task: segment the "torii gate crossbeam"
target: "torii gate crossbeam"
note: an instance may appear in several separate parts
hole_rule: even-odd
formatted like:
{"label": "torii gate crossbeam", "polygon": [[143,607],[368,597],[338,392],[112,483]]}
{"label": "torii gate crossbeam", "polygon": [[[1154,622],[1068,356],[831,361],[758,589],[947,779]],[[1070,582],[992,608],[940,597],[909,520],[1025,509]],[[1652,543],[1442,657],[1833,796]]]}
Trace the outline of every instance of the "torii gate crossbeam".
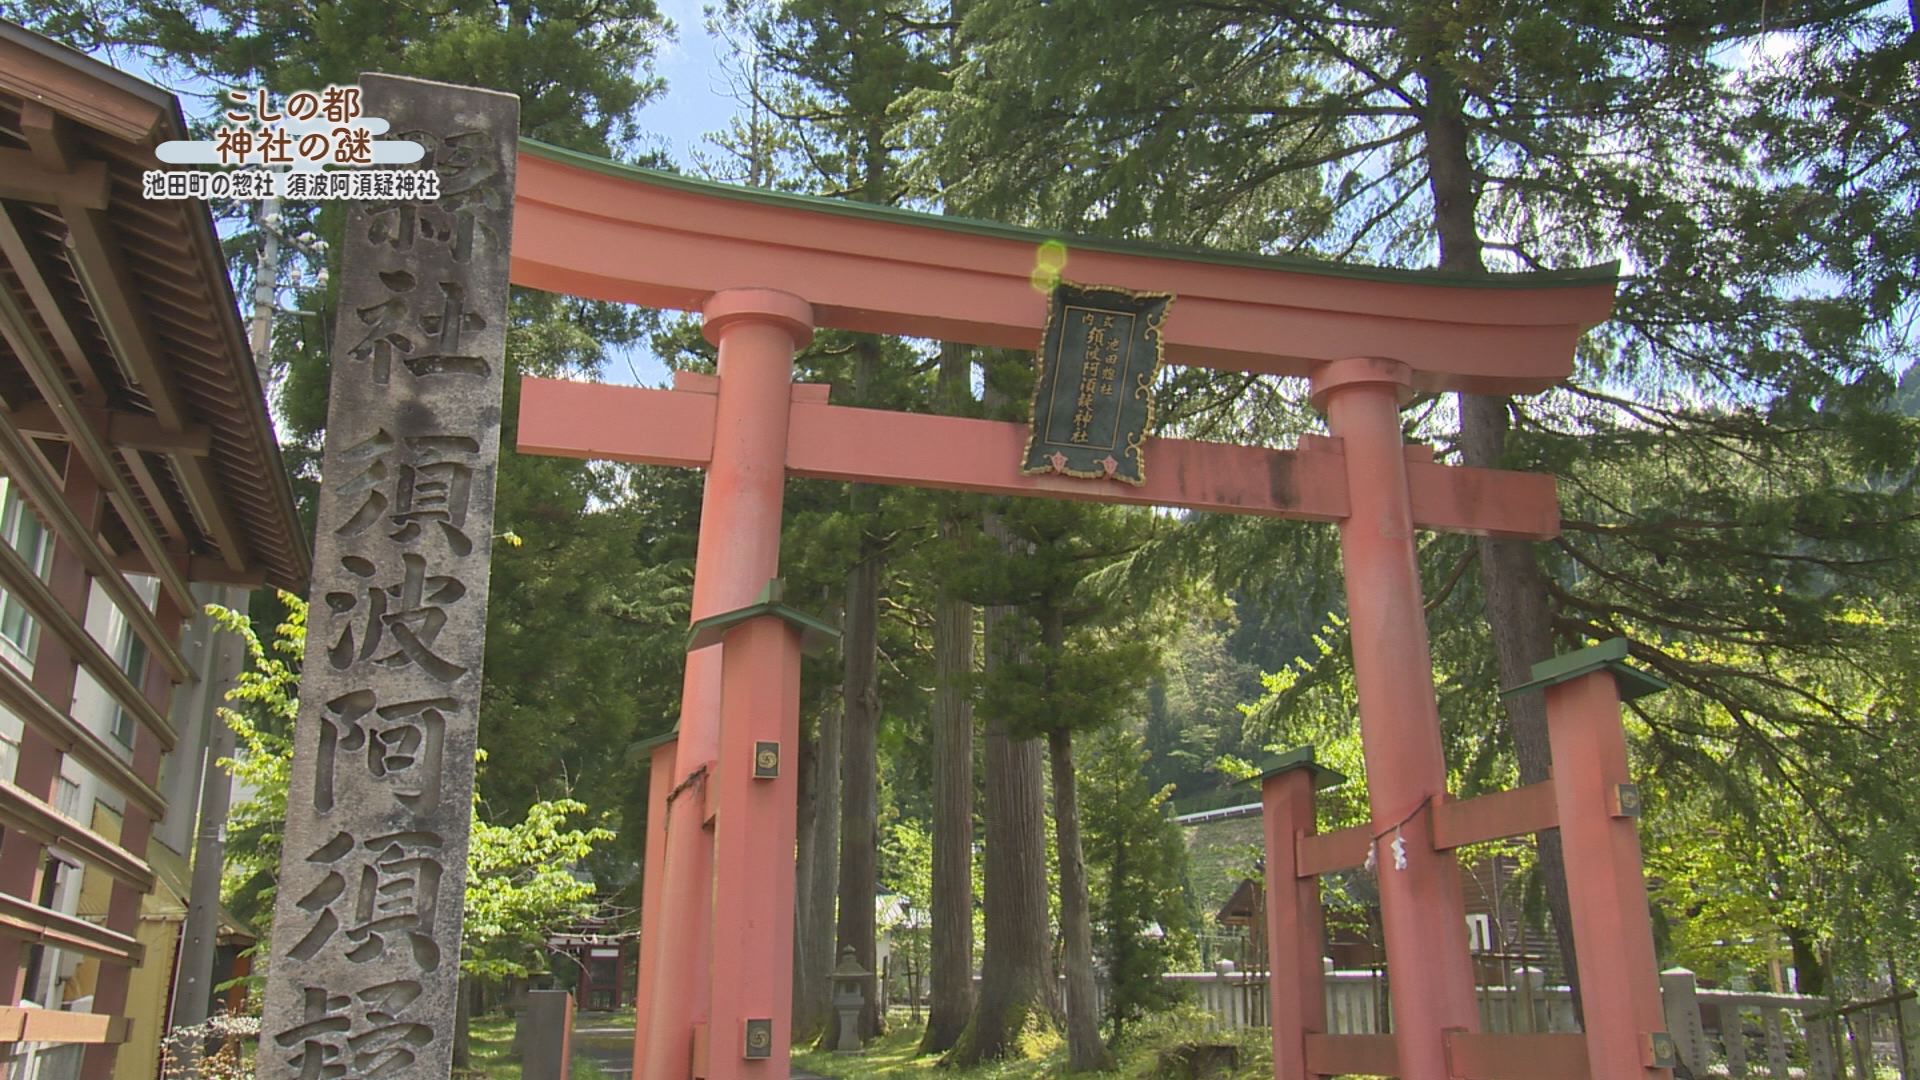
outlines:
{"label": "torii gate crossbeam", "polygon": [[[1163,333],[1170,362],[1307,377],[1332,437],[1306,437],[1295,452],[1154,438],[1147,486],[1019,475],[1019,425],[832,406],[823,387],[792,384],[792,358],[821,326],[1030,349],[1039,339],[1047,305],[1031,280],[1039,232],[715,185],[620,166],[522,142],[513,261],[515,283],[585,296],[699,311],[719,354],[717,377],[681,377],[670,392],[527,379],[521,392],[522,451],[703,468],[707,471],[682,713],[677,738],[653,749],[636,1080],[784,1080],[789,1068],[795,777],[755,762],[796,742],[799,636],[761,590],[777,573],[782,490],[789,475],[1336,521],[1341,532],[1371,811],[1370,835],[1318,837],[1277,803],[1268,836],[1298,849],[1269,852],[1269,865],[1336,868],[1403,825],[1406,865],[1379,877],[1395,1028],[1391,1037],[1330,1037],[1312,1005],[1275,972],[1275,1076],[1296,1080],[1367,1061],[1414,1080],[1494,1080],[1535,1047],[1480,1042],[1455,846],[1542,827],[1539,792],[1449,802],[1414,545],[1420,527],[1538,539],[1558,533],[1552,477],[1442,466],[1401,438],[1400,409],[1415,390],[1529,393],[1566,378],[1579,335],[1611,311],[1612,269],[1549,278],[1463,279],[1072,240],[1067,272],[1073,279],[1180,295]],[[1589,1000],[1607,1002],[1580,1048],[1554,1043],[1555,1060],[1624,1061],[1660,1021],[1638,865],[1614,857],[1588,927],[1606,927],[1623,959]],[[1296,953],[1318,952],[1317,916],[1295,919]],[[1637,1075],[1668,1080],[1655,1055]],[[1460,1071],[1468,1057],[1496,1071]]]}

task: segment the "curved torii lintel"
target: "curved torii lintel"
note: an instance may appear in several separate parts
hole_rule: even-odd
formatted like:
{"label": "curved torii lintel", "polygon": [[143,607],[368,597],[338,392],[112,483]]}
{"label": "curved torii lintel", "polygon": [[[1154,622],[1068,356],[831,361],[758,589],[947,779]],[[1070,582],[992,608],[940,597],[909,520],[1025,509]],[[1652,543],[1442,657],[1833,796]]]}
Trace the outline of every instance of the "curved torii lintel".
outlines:
{"label": "curved torii lintel", "polygon": [[1474,276],[1355,267],[1303,259],[1238,255],[1055,234],[979,221],[713,183],[616,163],[523,139],[520,143],[511,275],[516,284],[583,297],[694,311],[715,291],[746,286],[776,288],[808,299],[821,326],[1011,348],[1037,348],[1046,313],[1046,295],[1032,285],[1039,245],[1065,242],[1069,280],[1178,295],[1165,327],[1166,358],[1171,363],[1304,377],[1318,363],[1356,356],[1391,357],[1413,368],[1415,389],[1507,393],[1538,392],[1569,377],[1579,335],[1610,316],[1618,276],[1615,265],[1548,274]]}

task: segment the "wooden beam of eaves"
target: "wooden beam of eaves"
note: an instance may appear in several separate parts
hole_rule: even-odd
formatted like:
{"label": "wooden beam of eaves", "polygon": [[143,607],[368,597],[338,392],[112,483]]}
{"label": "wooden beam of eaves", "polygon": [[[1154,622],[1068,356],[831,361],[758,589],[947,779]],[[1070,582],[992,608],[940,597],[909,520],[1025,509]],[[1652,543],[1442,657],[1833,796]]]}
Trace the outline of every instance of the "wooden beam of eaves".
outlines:
{"label": "wooden beam of eaves", "polygon": [[31,794],[6,781],[0,781],[0,825],[21,831],[48,846],[56,846],[116,879],[127,884],[143,895],[153,888],[155,875],[147,863],[79,823],[71,820]]}
{"label": "wooden beam of eaves", "polygon": [[[161,427],[168,432],[183,432],[192,425],[145,315],[133,298],[138,296],[105,213],[63,203],[75,268],[112,346],[132,373]],[[199,457],[177,457],[175,461],[184,490],[233,572],[247,569],[247,551],[234,516],[213,477],[209,461]],[[196,610],[189,598],[181,610]],[[222,317],[224,313],[208,311],[208,318]]]}
{"label": "wooden beam of eaves", "polygon": [[23,602],[44,627],[52,630],[111,697],[157,736],[164,751],[171,752],[177,743],[176,732],[166,716],[155,706],[74,615],[55,597],[50,589],[8,544],[0,544],[0,581],[15,597]]}
{"label": "wooden beam of eaves", "polygon": [[166,814],[166,800],[155,787],[138,776],[127,762],[105,744],[100,737],[54,706],[11,665],[0,660],[0,705],[6,706],[24,723],[40,731],[58,748],[158,820]]}
{"label": "wooden beam of eaves", "polygon": [[144,957],[144,947],[133,938],[80,918],[47,909],[10,894],[0,893],[0,934],[88,955],[113,963],[129,966],[138,965]]}
{"label": "wooden beam of eaves", "polygon": [[[148,646],[150,655],[163,665],[176,683],[186,681],[192,671],[174,644],[172,632],[162,630],[153,612],[123,576],[109,552],[89,525],[83,523],[64,499],[61,484],[41,456],[5,417],[0,415],[0,469],[20,488],[23,496],[49,530],[76,552],[89,572],[128,621],[134,633]],[[190,603],[184,610],[198,611],[198,603]]]}
{"label": "wooden beam of eaves", "polygon": [[0,35],[0,87],[25,100],[24,115],[34,111],[73,117],[80,124],[118,139],[145,145],[168,118],[171,95],[122,72],[74,54],[63,47],[19,30]]}
{"label": "wooden beam of eaves", "polygon": [[120,1044],[126,1041],[129,1025],[127,1017],[96,1013],[84,1013],[49,1009],[0,1006],[0,1045],[31,1042],[65,1044]]}
{"label": "wooden beam of eaves", "polygon": [[[266,569],[257,563],[240,572],[230,570],[222,559],[209,555],[190,555],[183,558],[189,580],[200,583],[239,586],[251,589],[263,588],[266,583]],[[125,573],[150,574],[145,558],[137,550],[114,556],[114,565]]]}
{"label": "wooden beam of eaves", "polygon": [[[6,338],[46,403],[52,407],[74,450],[107,494],[136,544],[154,564],[155,574],[184,612],[196,611],[196,602],[185,576],[167,555],[167,543],[158,533],[120,469],[116,454],[95,430],[68,385],[57,361],[48,352],[10,290],[0,290],[0,335]],[[15,246],[21,238],[12,229],[10,220],[0,215],[0,248],[13,262],[17,273],[36,273],[31,265],[23,261],[24,248],[16,255]],[[179,537],[183,544],[191,538]]]}
{"label": "wooden beam of eaves", "polygon": [[[82,413],[102,437],[117,448],[172,455],[203,457],[211,453],[211,429],[201,425],[191,425],[179,431],[166,430],[153,416],[120,410],[82,406]],[[33,402],[16,409],[13,414],[14,423],[23,432],[34,437],[67,440],[68,433],[50,406],[43,402]]]}
{"label": "wooden beam of eaves", "polygon": [[[1343,444],[1330,438],[1306,441],[1298,452],[1154,437],[1148,444],[1147,483],[1138,486],[1018,472],[1028,433],[1027,425],[836,406],[813,400],[797,390],[791,404],[787,467],[790,475],[976,492],[1154,506],[1333,522],[1349,514]],[[712,452],[715,398],[712,393],[662,390],[529,378],[523,381],[518,449],[526,453],[702,468]],[[1551,475],[1409,463],[1415,524],[1423,528],[1529,539],[1549,539],[1558,533],[1558,509]]]}
{"label": "wooden beam of eaves", "polygon": [[109,198],[109,178],[105,161],[81,161],[73,170],[60,170],[44,167],[29,150],[0,149],[0,199],[12,199],[40,203],[56,203],[65,199],[93,209],[106,209]]}
{"label": "wooden beam of eaves", "polygon": [[[38,260],[31,268],[20,270],[16,275],[34,310],[55,315],[43,319],[55,348],[81,383],[79,394],[82,399],[91,402],[105,400],[105,392],[91,358],[92,343],[82,344],[75,330],[84,324],[80,299],[67,289],[55,289]],[[23,208],[0,203],[0,227],[20,236],[30,236],[34,230]],[[51,427],[58,428],[58,423],[49,410],[46,420]],[[11,262],[15,257],[10,252],[7,257]]]}

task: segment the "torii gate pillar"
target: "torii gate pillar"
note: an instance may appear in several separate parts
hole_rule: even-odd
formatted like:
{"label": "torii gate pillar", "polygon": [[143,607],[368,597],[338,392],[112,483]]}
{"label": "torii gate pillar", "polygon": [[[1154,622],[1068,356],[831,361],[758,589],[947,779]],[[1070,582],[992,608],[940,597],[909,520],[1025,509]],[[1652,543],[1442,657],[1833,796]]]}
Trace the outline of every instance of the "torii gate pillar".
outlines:
{"label": "torii gate pillar", "polygon": [[[1330,432],[1344,443],[1350,514],[1340,522],[1341,546],[1386,949],[1392,966],[1391,1001],[1399,1075],[1410,1080],[1445,1080],[1449,1076],[1446,1031],[1479,1029],[1459,867],[1453,851],[1436,849],[1431,833],[1435,804],[1445,799],[1447,776],[1415,548],[1414,523],[1399,408],[1410,395],[1411,369],[1397,361],[1357,358],[1320,365],[1312,374],[1312,400],[1326,415]],[[1402,869],[1393,842],[1404,837]]]}
{"label": "torii gate pillar", "polygon": [[[704,335],[719,348],[719,377],[711,457],[706,476],[691,613],[694,622],[752,605],[768,582],[777,575],[794,354],[811,340],[814,323],[811,305],[792,294],[766,289],[733,289],[715,293],[703,307]],[[642,988],[638,1015],[647,1029],[637,1048],[637,1077],[686,1077],[693,1073],[693,1033],[722,1018],[712,1016],[714,973],[715,836],[707,811],[712,774],[721,756],[722,645],[690,651],[684,677],[681,720],[665,807],[663,876],[673,887],[661,890],[657,923],[642,930],[658,942],[652,985]],[[768,877],[784,875],[792,896],[791,834],[788,857],[764,868]],[[790,1020],[790,1006],[771,1013],[783,1028]],[[728,981],[750,977],[746,969],[719,972]],[[730,1041],[737,1033],[713,1031],[710,1036]]]}

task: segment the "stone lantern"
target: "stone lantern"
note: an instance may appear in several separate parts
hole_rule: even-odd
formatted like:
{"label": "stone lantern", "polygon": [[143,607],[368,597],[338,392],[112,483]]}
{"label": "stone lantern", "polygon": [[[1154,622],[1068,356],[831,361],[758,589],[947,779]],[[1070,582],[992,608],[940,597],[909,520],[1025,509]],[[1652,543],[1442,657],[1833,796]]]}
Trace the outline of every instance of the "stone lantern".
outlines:
{"label": "stone lantern", "polygon": [[853,948],[849,946],[841,951],[838,963],[830,976],[833,984],[832,1003],[838,1014],[838,1040],[834,1053],[857,1053],[863,1050],[859,1033],[860,1017],[866,1003],[866,986],[871,974],[860,966]]}

